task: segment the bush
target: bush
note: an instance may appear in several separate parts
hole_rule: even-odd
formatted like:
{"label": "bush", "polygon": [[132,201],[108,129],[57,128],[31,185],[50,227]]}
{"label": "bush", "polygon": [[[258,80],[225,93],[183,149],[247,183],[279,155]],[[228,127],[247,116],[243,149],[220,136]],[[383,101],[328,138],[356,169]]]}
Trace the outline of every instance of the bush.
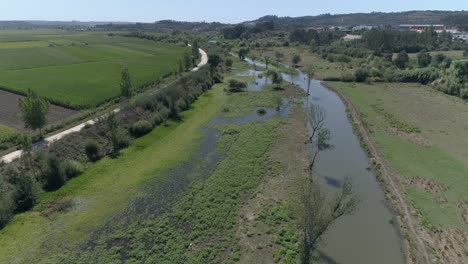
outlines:
{"label": "bush", "polygon": [[431,67],[427,67],[429,68],[421,68],[412,70],[400,71],[395,76],[393,81],[398,82],[417,82],[422,84],[426,84],[435,80],[439,77],[439,75],[436,69]]}
{"label": "bush", "polygon": [[94,161],[98,160],[100,156],[99,151],[100,153],[100,149],[99,145],[96,140],[91,139],[86,142],[85,149],[86,154],[89,160]]}
{"label": "bush", "polygon": [[154,125],[152,126],[157,126],[161,124],[162,124],[163,120],[163,119],[162,115],[158,112],[155,112],[151,117],[150,119],[152,124]]}
{"label": "bush", "polygon": [[229,92],[234,92],[232,93],[240,92],[244,91],[244,90],[247,86],[248,85],[244,82],[234,79],[230,79],[228,83],[228,88]]}
{"label": "bush", "polygon": [[258,115],[265,115],[266,114],[266,110],[262,108],[260,109],[258,109],[257,112]]}
{"label": "bush", "polygon": [[67,161],[63,162],[63,169],[66,177],[69,179],[73,178],[83,173],[84,169],[83,165],[79,162],[72,160],[65,160]]}
{"label": "bush", "polygon": [[116,135],[116,139],[115,143],[116,145],[116,149],[120,150],[129,146],[131,139],[126,131],[122,130],[119,130]]}
{"label": "bush", "polygon": [[31,175],[27,174],[16,174],[15,177],[15,181],[16,182],[12,183],[14,187],[13,198],[16,205],[15,212],[23,212],[28,210],[34,206],[36,202],[39,195],[39,188],[37,185],[37,183]]}
{"label": "bush", "polygon": [[149,121],[143,120],[142,120],[135,122],[132,126],[132,132],[135,137],[140,137],[145,135],[152,131],[153,127],[151,123]]}
{"label": "bush", "polygon": [[9,192],[6,185],[0,177],[0,229],[2,228],[9,222],[13,215],[14,211],[15,208],[13,199],[10,190]]}
{"label": "bush", "polygon": [[[342,75],[341,80],[343,82],[353,82],[355,81],[355,77],[350,73],[346,73]],[[338,81],[340,81],[339,79]]]}
{"label": "bush", "polygon": [[48,191],[52,191],[57,189],[64,185],[66,179],[65,178],[65,174],[60,162],[58,158],[54,155],[49,155],[47,159],[47,165],[45,169],[42,174],[42,178],[44,186],[44,189]]}
{"label": "bush", "polygon": [[225,66],[229,68],[231,68],[233,64],[233,60],[231,58],[227,58],[225,61]]}
{"label": "bush", "polygon": [[368,75],[368,71],[366,69],[362,68],[358,68],[355,72],[355,78],[356,82],[363,82],[367,79]]}

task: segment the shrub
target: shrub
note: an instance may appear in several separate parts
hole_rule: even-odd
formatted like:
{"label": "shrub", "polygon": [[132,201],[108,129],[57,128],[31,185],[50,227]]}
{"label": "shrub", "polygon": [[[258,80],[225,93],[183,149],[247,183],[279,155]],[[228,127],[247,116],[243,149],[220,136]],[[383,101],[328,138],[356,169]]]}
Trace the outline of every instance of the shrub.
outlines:
{"label": "shrub", "polygon": [[234,79],[230,79],[228,83],[228,88],[229,92],[234,92],[232,93],[240,92],[244,91],[244,90],[247,86],[248,85],[244,82]]}
{"label": "shrub", "polygon": [[[353,82],[355,81],[355,77],[350,73],[346,73],[342,75],[341,80],[343,82]],[[340,81],[339,79],[338,81]]]}
{"label": "shrub", "polygon": [[12,217],[15,209],[14,202],[10,191],[6,188],[6,184],[3,182],[1,178],[0,179],[0,229],[4,227],[9,221]]}
{"label": "shrub", "polygon": [[432,59],[431,55],[429,53],[425,52],[421,52],[417,54],[417,59],[419,67],[423,68],[428,66],[431,63]]}
{"label": "shrub", "polygon": [[358,82],[363,82],[367,79],[368,75],[368,71],[366,69],[362,68],[358,68],[355,72],[355,80]]}
{"label": "shrub", "polygon": [[23,212],[28,210],[34,206],[37,200],[39,193],[39,188],[37,185],[37,183],[31,175],[27,174],[18,174],[14,176],[14,182],[11,184],[14,186],[13,199],[16,205],[15,212]]}
{"label": "shrub", "polygon": [[159,113],[161,112],[155,112],[151,117],[150,119],[152,124],[154,125],[152,126],[157,126],[161,124],[162,124],[163,120],[163,118],[161,114]]}
{"label": "shrub", "polygon": [[44,185],[44,189],[48,191],[52,191],[57,189],[64,185],[65,181],[65,174],[60,162],[58,158],[54,155],[49,155],[47,159],[47,165],[45,169],[42,174],[43,183]]}
{"label": "shrub", "polygon": [[426,84],[435,80],[439,77],[439,75],[436,69],[431,67],[427,67],[429,68],[423,68],[411,70],[401,71],[398,72],[394,78],[394,81],[399,82],[418,82],[422,84]]}
{"label": "shrub", "polygon": [[260,109],[258,109],[257,112],[258,115],[265,115],[266,114],[266,110],[262,108]]}
{"label": "shrub", "polygon": [[86,142],[85,149],[86,154],[89,160],[94,161],[98,160],[100,156],[99,154],[100,150],[99,144],[98,144],[96,140],[91,139]]}
{"label": "shrub", "polygon": [[83,173],[84,169],[83,165],[79,162],[72,160],[65,160],[67,161],[63,162],[63,169],[66,177],[69,179],[73,178]]}
{"label": "shrub", "polygon": [[231,68],[233,64],[233,60],[231,58],[227,58],[225,61],[225,66],[229,68]]}
{"label": "shrub", "polygon": [[152,131],[153,128],[152,124],[148,121],[144,120],[142,120],[135,122],[132,126],[132,132],[135,137],[140,137],[145,135]]}
{"label": "shrub", "polygon": [[129,146],[131,140],[127,132],[123,130],[119,130],[116,135],[116,139],[115,143],[116,145],[116,149],[119,150],[125,148]]}

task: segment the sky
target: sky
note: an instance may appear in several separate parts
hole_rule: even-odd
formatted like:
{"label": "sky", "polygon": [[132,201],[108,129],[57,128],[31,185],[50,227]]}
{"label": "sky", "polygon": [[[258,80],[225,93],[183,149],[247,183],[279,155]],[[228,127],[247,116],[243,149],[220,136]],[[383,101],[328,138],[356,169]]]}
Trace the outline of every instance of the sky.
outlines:
{"label": "sky", "polygon": [[468,10],[468,0],[355,0],[351,1],[341,0],[232,0],[228,1],[218,0],[201,0],[197,1],[187,0],[0,0],[0,20],[44,20],[67,21],[73,20],[86,21],[114,21],[137,22],[151,22],[168,19],[186,21],[198,21],[234,23],[253,20],[265,15],[292,16],[317,15],[327,13],[335,14],[378,11],[385,12],[393,12],[413,10]]}

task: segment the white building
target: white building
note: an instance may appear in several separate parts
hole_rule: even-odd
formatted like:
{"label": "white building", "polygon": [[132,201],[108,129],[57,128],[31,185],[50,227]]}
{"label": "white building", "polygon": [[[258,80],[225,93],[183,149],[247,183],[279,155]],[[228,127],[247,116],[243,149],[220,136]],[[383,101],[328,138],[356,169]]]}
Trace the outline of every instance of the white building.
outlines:
{"label": "white building", "polygon": [[463,32],[461,33],[453,34],[453,39],[459,40],[468,41],[468,32]]}

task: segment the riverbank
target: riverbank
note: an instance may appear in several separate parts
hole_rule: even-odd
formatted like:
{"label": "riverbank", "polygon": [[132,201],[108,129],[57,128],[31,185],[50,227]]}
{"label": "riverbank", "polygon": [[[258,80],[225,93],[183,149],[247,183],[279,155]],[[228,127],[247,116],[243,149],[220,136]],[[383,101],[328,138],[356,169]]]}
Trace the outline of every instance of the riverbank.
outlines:
{"label": "riverbank", "polygon": [[[349,99],[345,97],[341,91],[325,83],[324,85],[329,89],[338,95],[346,106],[348,114],[352,121],[354,130],[359,136],[362,146],[366,150],[370,160],[372,160],[373,168],[379,176],[379,180],[384,184],[384,189],[387,195],[387,199],[391,205],[392,209],[399,215],[398,221],[398,225],[401,231],[408,233],[402,237],[404,237],[405,245],[405,254],[407,257],[407,263],[420,263],[416,260],[418,257],[417,251],[421,252],[420,256],[423,256],[425,263],[429,263],[428,255],[424,243],[419,239],[420,235],[418,231],[418,227],[411,223],[414,223],[413,216],[409,212],[408,206],[401,193],[399,186],[399,181],[396,176],[390,174],[390,169],[378,151],[373,141],[369,135],[369,133],[362,120],[359,113]],[[417,245],[412,243],[412,238],[417,239]],[[414,259],[408,258],[412,255]],[[412,225],[407,226],[410,222]]]}
{"label": "riverbank", "polygon": [[[375,170],[380,174],[379,178],[385,187],[387,198],[399,217],[399,223],[406,242],[407,263],[464,263],[468,258],[466,239],[468,226],[463,221],[464,210],[462,205],[466,197],[463,190],[467,171],[456,159],[464,160],[466,148],[455,144],[463,144],[462,116],[466,113],[466,105],[461,100],[438,93],[419,85],[404,87],[400,85],[378,84],[373,85],[334,83],[324,83],[340,96],[347,106],[350,117],[353,121],[355,129],[373,162]],[[457,123],[454,119],[461,119]]]}

